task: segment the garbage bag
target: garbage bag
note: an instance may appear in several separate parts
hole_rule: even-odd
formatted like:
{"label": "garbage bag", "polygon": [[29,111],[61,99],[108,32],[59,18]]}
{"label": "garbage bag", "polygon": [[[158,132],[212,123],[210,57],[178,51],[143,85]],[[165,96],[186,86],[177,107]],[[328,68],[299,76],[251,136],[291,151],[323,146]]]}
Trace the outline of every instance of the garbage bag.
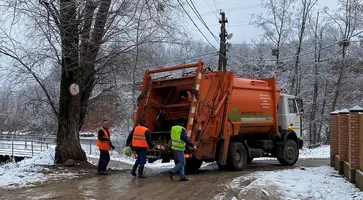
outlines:
{"label": "garbage bag", "polygon": [[132,151],[131,147],[127,146],[124,148],[123,147],[122,154],[123,154],[129,157],[132,155]]}

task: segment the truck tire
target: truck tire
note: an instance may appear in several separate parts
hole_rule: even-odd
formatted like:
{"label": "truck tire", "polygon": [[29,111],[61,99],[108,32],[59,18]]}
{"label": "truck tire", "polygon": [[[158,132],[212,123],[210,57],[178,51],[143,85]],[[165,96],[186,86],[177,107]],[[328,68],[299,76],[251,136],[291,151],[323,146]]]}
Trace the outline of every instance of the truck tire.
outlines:
{"label": "truck tire", "polygon": [[203,162],[202,160],[194,159],[186,159],[185,172],[189,174],[198,172],[198,171],[201,166]]}
{"label": "truck tire", "polygon": [[240,171],[246,168],[247,162],[247,158],[248,158],[246,150],[242,142],[233,142],[231,144],[230,142],[227,158],[227,164],[229,169],[232,170],[236,171]]}
{"label": "truck tire", "polygon": [[292,140],[287,140],[283,147],[279,147],[282,149],[280,149],[282,157],[278,157],[278,162],[282,165],[286,166],[290,166],[294,165],[297,161],[299,156],[299,150],[298,146],[296,142]]}

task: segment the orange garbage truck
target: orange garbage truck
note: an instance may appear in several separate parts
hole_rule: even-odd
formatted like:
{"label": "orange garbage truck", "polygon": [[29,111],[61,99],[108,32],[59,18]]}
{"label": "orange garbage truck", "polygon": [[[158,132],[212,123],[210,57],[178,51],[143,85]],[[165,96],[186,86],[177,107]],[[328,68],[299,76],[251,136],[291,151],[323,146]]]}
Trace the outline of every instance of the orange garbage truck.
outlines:
{"label": "orange garbage truck", "polygon": [[[237,170],[242,170],[256,157],[274,157],[283,165],[293,165],[297,162],[299,155],[299,148],[303,147],[302,134],[302,125],[301,116],[303,112],[302,105],[302,100],[290,95],[281,93],[274,78],[255,80],[236,77],[235,73],[224,71],[213,72],[204,68],[204,62],[200,61],[196,63],[153,70],[149,70],[145,72],[141,93],[138,99],[138,105],[135,117],[135,125],[142,119],[146,119],[155,148],[148,150],[147,158],[150,163],[160,159],[164,162],[169,162],[174,159],[171,149],[170,132],[175,120],[180,118],[185,119],[187,137],[198,147],[198,151],[185,150],[186,161],[185,170],[189,172],[198,170],[201,166],[203,161],[208,162],[217,162],[220,169]],[[168,76],[160,78],[160,73],[173,72],[173,77]],[[178,71],[190,71],[177,76]]]}

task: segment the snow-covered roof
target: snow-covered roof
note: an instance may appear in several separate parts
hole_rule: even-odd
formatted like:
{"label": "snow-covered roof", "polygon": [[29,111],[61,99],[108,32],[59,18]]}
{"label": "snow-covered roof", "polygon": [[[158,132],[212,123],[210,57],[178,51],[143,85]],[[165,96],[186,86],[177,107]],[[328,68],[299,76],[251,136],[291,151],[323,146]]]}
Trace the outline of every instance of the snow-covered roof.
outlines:
{"label": "snow-covered roof", "polygon": [[330,113],[331,115],[335,115],[339,114],[339,110],[336,110]]}
{"label": "snow-covered roof", "polygon": [[349,110],[347,109],[343,109],[339,111],[339,113],[344,114],[349,113]]}
{"label": "snow-covered roof", "polygon": [[349,111],[354,112],[362,112],[363,110],[363,108],[359,106],[355,106],[349,109],[351,110]]}

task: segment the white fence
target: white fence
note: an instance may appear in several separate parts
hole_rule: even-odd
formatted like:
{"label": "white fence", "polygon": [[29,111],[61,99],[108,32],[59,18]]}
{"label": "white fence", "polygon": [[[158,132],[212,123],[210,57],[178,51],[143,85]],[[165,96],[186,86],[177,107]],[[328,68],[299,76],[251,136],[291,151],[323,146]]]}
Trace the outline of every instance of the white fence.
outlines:
{"label": "white fence", "polygon": [[[0,155],[5,155],[15,157],[13,156],[24,157],[32,157],[38,155],[43,151],[49,148],[55,148],[55,140],[51,142],[49,141],[44,141],[25,139],[16,139],[0,138]],[[96,145],[96,138],[91,138],[89,139],[80,139],[81,145],[86,154],[91,155],[99,155],[99,151]],[[117,152],[121,152],[123,147],[125,146],[126,138],[125,136],[121,137],[113,137],[112,142],[115,147]]]}
{"label": "white fence", "polygon": [[42,141],[26,140],[0,140],[0,155],[5,155],[15,157],[13,156],[22,157],[31,157],[39,154],[50,147],[50,143]]}

